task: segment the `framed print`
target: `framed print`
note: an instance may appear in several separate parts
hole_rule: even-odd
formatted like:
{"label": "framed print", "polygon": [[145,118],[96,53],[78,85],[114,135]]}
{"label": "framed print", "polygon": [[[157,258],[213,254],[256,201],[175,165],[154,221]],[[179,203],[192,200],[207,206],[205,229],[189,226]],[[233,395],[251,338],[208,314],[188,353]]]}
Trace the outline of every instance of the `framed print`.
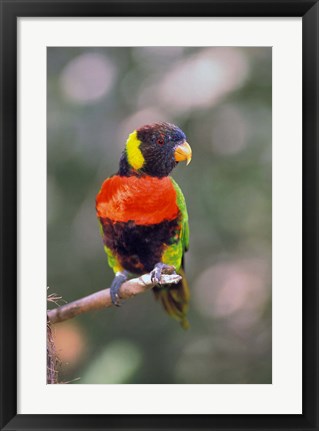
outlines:
{"label": "framed print", "polygon": [[260,2],[139,2],[5,1],[1,1],[2,128],[1,141],[1,429],[291,429],[318,430],[317,162],[318,112],[318,1]]}

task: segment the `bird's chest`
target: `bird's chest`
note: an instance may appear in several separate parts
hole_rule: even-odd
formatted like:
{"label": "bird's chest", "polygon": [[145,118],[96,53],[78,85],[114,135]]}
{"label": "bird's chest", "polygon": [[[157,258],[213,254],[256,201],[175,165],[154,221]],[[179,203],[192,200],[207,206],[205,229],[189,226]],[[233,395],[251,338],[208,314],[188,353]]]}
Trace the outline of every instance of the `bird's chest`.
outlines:
{"label": "bird's chest", "polygon": [[126,222],[133,221],[137,225],[142,225],[146,226],[160,223],[167,219],[169,221],[174,219],[178,216],[179,212],[176,199],[176,192],[170,178],[136,177],[123,177],[116,175],[105,181],[97,197],[97,212],[99,217],[108,218],[117,222]]}
{"label": "bird's chest", "polygon": [[160,262],[163,252],[172,241],[179,228],[177,219],[170,221],[166,220],[160,223],[152,225],[137,225],[134,221],[124,222],[113,222],[109,219],[100,219],[102,224],[104,242],[106,246],[117,258],[121,266],[125,269],[136,274],[140,274],[151,271],[156,263]]}

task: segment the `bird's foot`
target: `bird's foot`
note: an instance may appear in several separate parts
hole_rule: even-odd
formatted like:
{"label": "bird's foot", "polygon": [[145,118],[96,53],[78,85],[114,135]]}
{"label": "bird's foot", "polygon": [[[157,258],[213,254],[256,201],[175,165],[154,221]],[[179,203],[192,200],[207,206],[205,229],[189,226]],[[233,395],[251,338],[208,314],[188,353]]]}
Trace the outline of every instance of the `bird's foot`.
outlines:
{"label": "bird's foot", "polygon": [[127,271],[120,271],[122,272],[117,272],[113,280],[110,288],[110,292],[112,303],[116,306],[120,306],[120,298],[118,293],[121,286],[127,279],[128,275]]}
{"label": "bird's foot", "polygon": [[162,273],[165,274],[176,274],[175,267],[171,266],[172,265],[167,265],[163,263],[157,263],[154,268],[151,272],[151,281],[154,283],[159,284],[160,282]]}

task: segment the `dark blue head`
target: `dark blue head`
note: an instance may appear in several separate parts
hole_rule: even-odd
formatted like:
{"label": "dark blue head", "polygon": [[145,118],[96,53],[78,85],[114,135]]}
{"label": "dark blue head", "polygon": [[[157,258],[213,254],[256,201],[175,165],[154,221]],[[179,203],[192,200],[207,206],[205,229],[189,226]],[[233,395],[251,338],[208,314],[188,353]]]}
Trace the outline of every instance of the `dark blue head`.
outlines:
{"label": "dark blue head", "polygon": [[179,161],[187,160],[187,164],[190,162],[192,154],[190,146],[186,141],[186,137],[183,131],[173,124],[163,122],[144,126],[136,130],[130,134],[126,144],[126,148],[122,156],[120,167],[120,174],[128,175],[134,172],[138,174],[146,174],[151,176],[162,177],[169,175],[169,174]]}

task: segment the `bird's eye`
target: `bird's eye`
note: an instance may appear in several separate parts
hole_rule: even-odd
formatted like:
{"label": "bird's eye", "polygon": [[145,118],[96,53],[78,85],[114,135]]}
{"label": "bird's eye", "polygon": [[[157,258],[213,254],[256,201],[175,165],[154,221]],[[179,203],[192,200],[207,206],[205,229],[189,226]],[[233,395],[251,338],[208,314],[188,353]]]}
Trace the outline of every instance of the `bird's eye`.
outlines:
{"label": "bird's eye", "polygon": [[157,140],[157,144],[162,145],[164,144],[164,139],[162,138],[158,138]]}

